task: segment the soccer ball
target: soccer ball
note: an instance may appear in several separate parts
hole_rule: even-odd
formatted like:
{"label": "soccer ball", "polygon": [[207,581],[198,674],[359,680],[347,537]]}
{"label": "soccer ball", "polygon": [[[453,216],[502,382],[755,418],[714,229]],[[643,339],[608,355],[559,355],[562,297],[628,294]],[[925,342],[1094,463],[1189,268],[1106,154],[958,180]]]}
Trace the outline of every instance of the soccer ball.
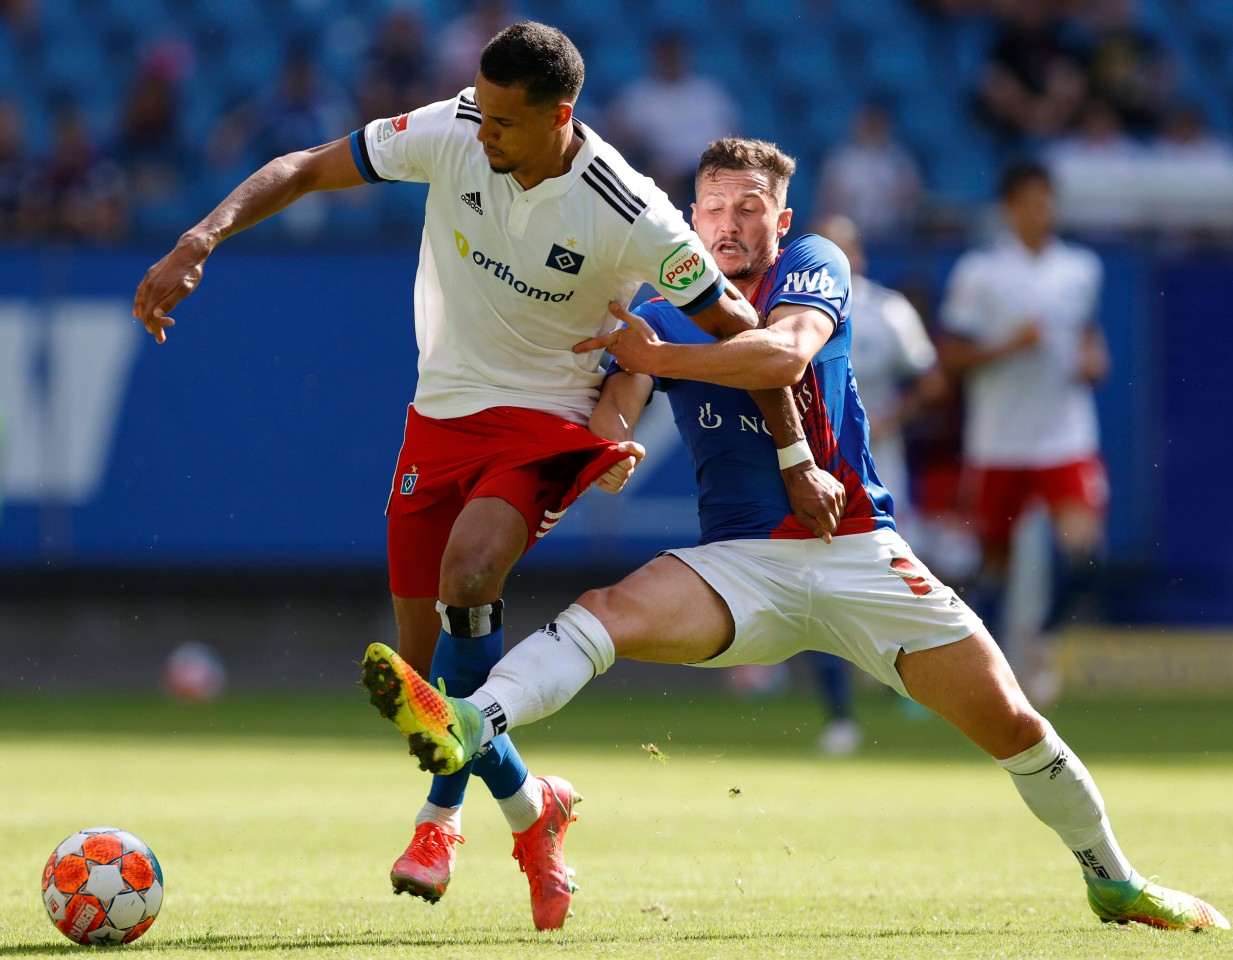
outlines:
{"label": "soccer ball", "polygon": [[81,944],[98,945],[134,941],[150,927],[159,911],[163,896],[162,870],[153,852],[138,837],[117,828],[101,826],[79,831],[66,839],[53,851],[43,870],[42,889],[44,905],[54,925],[69,939]]}
{"label": "soccer ball", "polygon": [[190,641],[179,645],[170,655],[165,664],[162,681],[164,688],[169,695],[180,700],[203,704],[212,702],[222,693],[227,684],[226,672],[222,662],[211,648],[201,643]]}

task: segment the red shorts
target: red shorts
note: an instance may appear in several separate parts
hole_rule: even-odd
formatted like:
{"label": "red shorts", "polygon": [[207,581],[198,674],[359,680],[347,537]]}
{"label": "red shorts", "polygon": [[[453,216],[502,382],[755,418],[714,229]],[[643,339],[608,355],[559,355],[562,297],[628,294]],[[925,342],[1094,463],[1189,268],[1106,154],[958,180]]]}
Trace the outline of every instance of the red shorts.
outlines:
{"label": "red shorts", "polygon": [[1085,459],[1053,467],[1039,469],[966,467],[963,480],[964,501],[977,529],[982,545],[987,548],[1003,548],[1008,545],[1014,525],[1030,501],[1042,501],[1053,514],[1066,507],[1077,506],[1104,514],[1108,500],[1108,481],[1103,461],[1097,454]]}
{"label": "red shorts", "polygon": [[570,504],[594,481],[622,458],[614,443],[596,436],[586,429],[545,412],[509,407],[492,408],[468,416],[439,420],[419,415],[411,405],[408,410],[405,432],[387,506],[388,530],[387,543],[391,592],[397,597],[437,597],[441,563],[453,524],[465,505],[474,498],[497,497],[514,506],[528,522],[527,550],[552,528]]}

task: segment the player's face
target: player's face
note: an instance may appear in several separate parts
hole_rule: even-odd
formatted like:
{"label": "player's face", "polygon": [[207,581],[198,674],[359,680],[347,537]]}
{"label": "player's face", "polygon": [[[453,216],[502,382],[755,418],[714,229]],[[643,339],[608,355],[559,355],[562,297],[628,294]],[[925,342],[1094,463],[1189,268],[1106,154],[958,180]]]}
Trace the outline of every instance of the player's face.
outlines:
{"label": "player's face", "polygon": [[715,259],[722,272],[730,279],[741,280],[760,275],[773,263],[780,238],[788,231],[792,210],[780,206],[773,193],[769,174],[763,170],[737,170],[717,169],[702,174],[696,201],[693,205],[693,224],[703,242]]}
{"label": "player's face", "polygon": [[1052,234],[1055,228],[1055,215],[1053,193],[1049,184],[1042,180],[1032,179],[1023,183],[1006,199],[1005,208],[1011,226],[1024,242],[1034,247]]}
{"label": "player's face", "polygon": [[503,87],[490,82],[481,74],[476,77],[476,102],[482,118],[476,138],[482,143],[491,169],[497,173],[509,173],[551,165],[551,159],[559,153],[558,138],[554,136],[573,114],[568,104],[560,104],[545,108],[527,104],[525,87],[515,85]]}

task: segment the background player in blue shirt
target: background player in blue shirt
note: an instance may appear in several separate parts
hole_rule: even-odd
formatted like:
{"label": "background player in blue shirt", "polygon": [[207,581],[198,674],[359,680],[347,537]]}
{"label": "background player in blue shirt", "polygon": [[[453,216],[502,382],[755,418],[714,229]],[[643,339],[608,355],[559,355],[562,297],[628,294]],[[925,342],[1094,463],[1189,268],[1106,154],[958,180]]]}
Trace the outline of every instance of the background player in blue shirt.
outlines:
{"label": "background player in blue shirt", "polygon": [[[1056,832],[1081,865],[1091,907],[1102,921],[1137,922],[1174,929],[1229,926],[1228,921],[1206,902],[1148,881],[1132,868],[1113,835],[1101,796],[1087,769],[1026,698],[1001,652],[977,616],[920,562],[895,530],[890,496],[881,486],[868,453],[868,433],[849,361],[848,263],[836,246],[814,235],[778,247],[792,220],[785,193],[796,163],[770,143],[730,138],[712,144],[700,161],[694,219],[697,231],[725,274],[767,317],[767,327],[719,341],[700,333],[679,313],[653,300],[633,315],[614,307],[630,325],[601,339],[617,361],[590,425],[603,436],[626,441],[655,385],[667,393],[698,475],[702,544],[666,551],[613,587],[590,591],[502,659],[476,693],[464,699],[445,698],[407,668],[394,720],[427,770],[448,771],[462,765],[493,736],[556,711],[619,656],[647,661],[713,666],[778,662],[805,648],[837,653],[945,718],[1007,769],[1029,809]],[[791,384],[809,440],[805,454],[834,475],[847,492],[846,507],[832,537],[814,538],[794,520],[778,470],[796,468],[800,449],[776,450],[741,390]],[[374,643],[367,657],[391,658],[394,652]]]}

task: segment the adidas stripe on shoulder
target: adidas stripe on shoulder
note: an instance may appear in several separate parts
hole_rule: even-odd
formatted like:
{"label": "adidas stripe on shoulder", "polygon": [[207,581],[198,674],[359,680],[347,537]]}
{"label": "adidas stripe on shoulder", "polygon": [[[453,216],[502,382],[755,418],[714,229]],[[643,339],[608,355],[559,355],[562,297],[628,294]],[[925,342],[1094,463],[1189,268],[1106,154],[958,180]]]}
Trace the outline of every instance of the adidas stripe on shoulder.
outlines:
{"label": "adidas stripe on shoulder", "polygon": [[582,175],[582,179],[600,194],[603,199],[626,220],[632,224],[646,208],[647,204],[630,190],[610,166],[601,157],[596,157],[587,167]]}
{"label": "adidas stripe on shoulder", "polygon": [[456,112],[456,119],[463,119],[471,121],[477,124],[481,123],[482,118],[476,102],[462,94],[459,98],[459,105]]}

